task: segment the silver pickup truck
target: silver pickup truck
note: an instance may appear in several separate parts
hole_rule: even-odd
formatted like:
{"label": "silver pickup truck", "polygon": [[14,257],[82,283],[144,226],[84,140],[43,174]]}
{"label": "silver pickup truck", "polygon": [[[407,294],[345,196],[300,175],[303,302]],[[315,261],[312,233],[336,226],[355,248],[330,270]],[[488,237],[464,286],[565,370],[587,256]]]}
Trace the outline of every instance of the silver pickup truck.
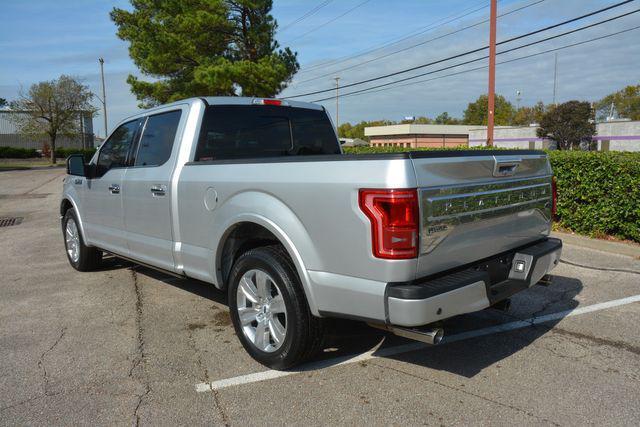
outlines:
{"label": "silver pickup truck", "polygon": [[234,328],[245,349],[259,362],[276,369],[285,369],[305,360],[321,347],[326,317],[342,317],[362,320],[397,334],[435,344],[442,338],[440,320],[502,304],[512,295],[539,282],[559,261],[562,242],[548,237],[555,204],[555,187],[549,162],[544,152],[520,150],[429,151],[366,155],[343,154],[330,119],[322,106],[300,102],[236,97],[211,97],[186,100],[155,108],[122,121],[87,164],[80,155],[68,158],[60,211],[68,261],[80,272],[97,268],[105,252],[175,275],[201,280],[226,291]]}

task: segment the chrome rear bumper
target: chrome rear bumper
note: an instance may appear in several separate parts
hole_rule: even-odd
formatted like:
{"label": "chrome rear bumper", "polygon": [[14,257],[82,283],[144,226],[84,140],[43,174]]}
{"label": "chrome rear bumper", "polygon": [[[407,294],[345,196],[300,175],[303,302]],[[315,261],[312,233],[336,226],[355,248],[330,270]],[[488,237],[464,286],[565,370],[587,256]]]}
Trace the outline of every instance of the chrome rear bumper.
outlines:
{"label": "chrome rear bumper", "polygon": [[433,277],[405,283],[388,283],[385,295],[385,310],[388,324],[411,327],[424,325],[465,313],[481,310],[490,306],[534,285],[556,266],[560,259],[562,243],[559,239],[549,238],[490,258],[470,266]]}

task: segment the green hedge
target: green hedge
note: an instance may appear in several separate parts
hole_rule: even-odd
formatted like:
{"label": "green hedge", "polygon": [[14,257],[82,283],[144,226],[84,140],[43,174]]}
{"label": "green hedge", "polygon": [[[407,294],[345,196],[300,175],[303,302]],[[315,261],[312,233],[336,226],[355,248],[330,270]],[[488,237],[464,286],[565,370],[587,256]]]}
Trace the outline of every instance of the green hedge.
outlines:
{"label": "green hedge", "polygon": [[[603,237],[608,235],[640,242],[640,153],[620,152],[548,151],[550,161],[557,179],[558,199],[557,220],[559,226],[579,233],[596,237]],[[359,154],[410,151],[413,149],[394,147],[353,147],[343,149],[347,153]]]}
{"label": "green hedge", "polygon": [[66,158],[72,154],[84,154],[84,156],[87,161],[91,159],[96,150],[97,149],[75,149],[71,148],[67,149],[63,148],[59,148],[55,150],[56,158]]}
{"label": "green hedge", "polygon": [[610,235],[623,239],[629,239],[640,243],[640,153],[618,152],[550,151],[549,156],[557,180],[558,196],[558,215],[559,225],[579,233],[599,237]]}
{"label": "green hedge", "polygon": [[[24,159],[29,158],[41,158],[41,153],[34,149],[7,147],[0,147],[0,158]],[[72,154],[84,154],[86,159],[88,160],[92,157],[96,150],[94,149],[87,149],[59,148],[55,150],[56,157],[65,159]]]}
{"label": "green hedge", "polygon": [[0,147],[0,158],[16,158],[20,159],[40,157],[40,154],[35,149],[31,149],[8,147]]}
{"label": "green hedge", "polygon": [[[443,150],[443,148],[406,148],[394,146],[382,147],[359,146],[357,147],[343,147],[344,154],[364,154],[387,153],[391,153],[411,151],[436,151]],[[491,148],[484,146],[476,146],[472,147],[462,146],[458,146],[454,147],[449,147],[445,150],[480,150],[495,149],[500,150],[505,148],[499,148],[497,147]]]}

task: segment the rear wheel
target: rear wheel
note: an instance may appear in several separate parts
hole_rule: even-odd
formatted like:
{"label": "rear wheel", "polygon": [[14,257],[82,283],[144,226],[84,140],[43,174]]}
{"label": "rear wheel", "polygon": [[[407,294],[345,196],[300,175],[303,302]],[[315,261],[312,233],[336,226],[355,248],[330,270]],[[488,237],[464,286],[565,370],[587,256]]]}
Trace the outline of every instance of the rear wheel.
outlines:
{"label": "rear wheel", "polygon": [[84,240],[81,234],[77,217],[73,209],[68,209],[65,214],[62,221],[62,228],[64,236],[65,246],[68,260],[72,267],[79,271],[89,271],[95,269],[100,265],[102,257],[102,252],[94,247],[89,247],[85,245]]}
{"label": "rear wheel", "polygon": [[253,249],[240,256],[231,270],[228,293],[228,298],[232,321],[237,335],[247,352],[260,363],[275,369],[286,369],[302,362],[317,352],[322,344],[323,332],[322,320],[313,316],[310,312],[298,275],[288,255],[281,246],[268,246]]}

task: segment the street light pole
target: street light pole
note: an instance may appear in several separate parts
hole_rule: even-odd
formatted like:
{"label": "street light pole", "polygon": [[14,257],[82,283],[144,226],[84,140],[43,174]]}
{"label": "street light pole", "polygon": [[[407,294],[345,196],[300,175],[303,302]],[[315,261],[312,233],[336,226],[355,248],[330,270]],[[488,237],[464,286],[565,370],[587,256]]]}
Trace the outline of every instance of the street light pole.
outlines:
{"label": "street light pole", "polygon": [[487,146],[492,147],[494,142],[494,129],[495,107],[495,68],[496,46],[496,24],[497,4],[497,0],[491,0],[490,13],[490,32],[489,55],[489,71],[488,94],[488,112],[487,135]]}
{"label": "street light pole", "polygon": [[104,76],[104,70],[103,68],[104,60],[101,56],[98,60],[100,64],[101,71],[102,91],[102,99],[103,109],[104,123],[105,139],[107,138],[108,132],[107,117],[106,100],[106,96]]}
{"label": "street light pole", "polygon": [[340,128],[339,127],[339,83],[340,77],[335,77],[336,85],[336,129]]}

